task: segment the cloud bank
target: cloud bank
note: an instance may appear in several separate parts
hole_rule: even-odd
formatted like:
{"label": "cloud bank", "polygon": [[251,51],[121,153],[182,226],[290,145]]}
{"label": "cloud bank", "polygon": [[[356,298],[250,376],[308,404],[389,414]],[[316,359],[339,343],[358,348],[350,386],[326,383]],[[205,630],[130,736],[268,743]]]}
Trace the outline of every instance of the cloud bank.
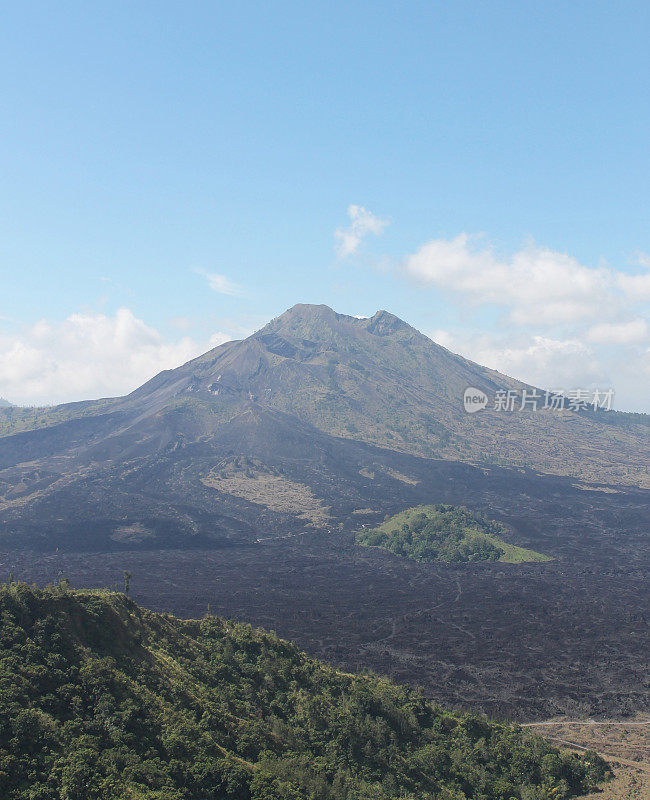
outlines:
{"label": "cloud bank", "polygon": [[217,332],[206,342],[198,342],[187,336],[170,343],[155,329],[147,325],[127,308],[121,308],[113,316],[87,313],[72,314],[62,322],[54,323],[42,319],[20,334],[0,334],[0,394],[15,404],[32,405],[45,405],[128,393],[162,370],[175,367],[230,339],[226,333]]}
{"label": "cloud bank", "polygon": [[531,244],[507,258],[498,258],[490,248],[480,248],[480,238],[463,233],[452,239],[438,239],[430,241],[404,260],[403,270],[405,275],[418,283],[457,293],[476,305],[493,305],[506,308],[510,321],[519,325],[543,325],[574,324],[596,319],[611,318],[625,314],[632,304],[650,300],[650,272],[634,275],[607,267],[588,268],[567,254]]}
{"label": "cloud bank", "polygon": [[628,272],[608,266],[587,267],[570,255],[531,243],[507,257],[498,257],[491,248],[482,246],[482,237],[463,233],[453,238],[431,240],[403,260],[396,272],[417,286],[440,290],[456,309],[490,307],[501,312],[499,322],[486,328],[477,325],[450,330],[432,331],[432,338],[447,347],[487,366],[547,389],[612,388],[617,392],[617,408],[650,412],[650,325],[648,320],[650,295],[650,257],[638,252],[633,260],[640,271]]}

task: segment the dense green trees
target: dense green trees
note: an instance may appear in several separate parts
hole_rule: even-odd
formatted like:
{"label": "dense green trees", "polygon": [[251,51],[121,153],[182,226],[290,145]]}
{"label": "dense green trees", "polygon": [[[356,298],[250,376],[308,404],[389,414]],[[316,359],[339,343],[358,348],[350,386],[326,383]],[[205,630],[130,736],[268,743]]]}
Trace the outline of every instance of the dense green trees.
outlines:
{"label": "dense green trees", "polygon": [[547,556],[509,543],[499,537],[505,533],[503,526],[463,507],[439,504],[418,506],[406,510],[388,519],[375,529],[360,531],[355,539],[359,545],[381,547],[401,556],[425,563],[438,561],[455,562],[500,561],[512,563],[550,560]]}
{"label": "dense green trees", "polygon": [[463,508],[443,504],[418,508],[404,519],[399,515],[375,530],[361,532],[356,539],[359,544],[382,547],[400,555],[424,562],[441,561],[457,562],[480,561],[498,561],[502,556],[504,551],[488,537],[501,533],[501,526]]}
{"label": "dense green trees", "polygon": [[591,788],[607,774],[606,764],[594,753],[581,757],[562,753],[517,728],[489,723],[479,716],[447,714],[415,692],[370,675],[348,676],[309,659],[292,645],[266,633],[213,617],[187,622],[141,609],[122,594],[71,591],[65,584],[45,590],[14,584],[0,588],[0,796],[5,800],[297,800],[481,799],[566,798]]}

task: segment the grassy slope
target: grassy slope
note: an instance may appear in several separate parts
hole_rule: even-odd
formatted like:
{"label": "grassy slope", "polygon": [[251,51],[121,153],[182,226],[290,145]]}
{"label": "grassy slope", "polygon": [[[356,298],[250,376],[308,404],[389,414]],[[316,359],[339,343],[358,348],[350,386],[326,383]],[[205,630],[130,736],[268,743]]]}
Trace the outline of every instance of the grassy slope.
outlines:
{"label": "grassy slope", "polygon": [[499,562],[510,563],[545,562],[553,560],[550,556],[525,548],[508,543],[496,536],[480,533],[479,535],[483,536],[504,552],[503,556],[499,558]]}
{"label": "grassy slope", "polygon": [[[506,542],[497,535],[484,532],[477,527],[468,530],[473,536],[486,539],[504,552],[498,560],[505,563],[547,562],[553,560],[549,556],[521,547]],[[369,534],[380,532],[388,536],[394,531],[409,523],[416,515],[423,513],[428,514],[435,513],[434,507],[429,505],[422,505],[410,508],[391,517],[375,528],[370,530],[364,530],[360,535],[359,544],[366,544],[362,539]]]}
{"label": "grassy slope", "polygon": [[0,588],[0,796],[5,800],[355,800],[405,799],[546,800],[569,797],[592,788],[607,774],[606,764],[598,757],[563,754],[549,744],[511,725],[490,723],[478,716],[448,714],[412,691],[368,674],[346,675],[314,661],[274,635],[209,616],[201,621],[185,621],[144,610],[117,593],[73,592],[64,585],[40,590],[19,583]]}
{"label": "grassy slope", "polygon": [[111,399],[71,403],[48,407],[0,407],[0,437],[47,428],[73,420],[97,415],[110,408]]}

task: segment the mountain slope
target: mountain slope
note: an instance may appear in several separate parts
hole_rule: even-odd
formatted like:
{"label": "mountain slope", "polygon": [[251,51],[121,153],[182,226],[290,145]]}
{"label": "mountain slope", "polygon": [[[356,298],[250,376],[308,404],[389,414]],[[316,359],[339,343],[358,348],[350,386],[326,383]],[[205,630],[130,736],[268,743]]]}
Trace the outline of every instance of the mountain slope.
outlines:
{"label": "mountain slope", "polygon": [[350,676],[309,660],[292,645],[246,625],[236,625],[208,615],[201,621],[183,621],[141,609],[122,595],[104,592],[72,592],[64,582],[42,591],[19,584],[0,587],[2,685],[0,691],[0,791],[6,800],[113,800],[118,797],[143,800],[387,800],[398,796],[407,800],[462,799],[567,798],[594,788],[608,774],[606,764],[594,754],[564,755],[548,743],[507,725],[490,723],[478,716],[448,714],[413,692],[370,675]]}
{"label": "mountain slope", "polygon": [[[367,320],[337,314],[326,306],[297,305],[245,340],[227,343],[178,368],[160,374],[127,397],[98,403],[73,404],[46,411],[11,409],[0,412],[0,430],[8,434],[37,427],[60,426],[61,420],[109,420],[104,436],[132,430],[134,437],[151,442],[152,424],[173,429],[174,435],[203,438],[250,404],[287,413],[327,433],[417,455],[528,466],[556,474],[571,474],[598,482],[650,484],[646,461],[650,430],[643,415],[529,411],[512,413],[487,409],[473,416],[463,411],[463,392],[469,385],[481,389],[492,398],[497,390],[521,391],[528,386],[453,354],[389,313],[382,310]],[[60,430],[60,450],[80,445],[71,431]],[[14,458],[25,460],[21,448],[31,457],[31,440],[22,439]]]}
{"label": "mountain slope", "polygon": [[73,539],[82,528],[99,545],[132,524],[144,525],[148,539],[162,543],[180,537],[193,546],[226,539],[261,521],[272,527],[302,523],[300,516],[268,506],[272,519],[261,518],[249,490],[229,492],[225,483],[214,480],[215,471],[234,474],[238,458],[254,458],[260,477],[278,471],[286,475],[289,494],[300,484],[317,505],[346,507],[367,507],[371,498],[364,475],[370,462],[381,461],[383,477],[399,472],[399,452],[429,458],[522,466],[603,483],[649,483],[647,457],[650,429],[638,416],[532,411],[510,413],[488,409],[470,416],[463,411],[462,398],[466,386],[475,386],[492,396],[499,389],[523,390],[525,385],[454,355],[384,310],[363,320],[334,313],[329,307],[298,305],[247,339],[225,344],[176,369],[163,372],[126,397],[41,409],[0,409],[0,489],[0,532],[15,538],[27,534],[38,547],[63,535]]}
{"label": "mountain slope", "polygon": [[[428,695],[455,705],[523,719],[569,714],[624,715],[648,706],[647,676],[639,667],[647,649],[648,594],[644,580],[649,558],[650,492],[622,484],[646,479],[649,428],[636,416],[487,412],[467,416],[460,405],[464,382],[487,389],[508,381],[444,350],[397,319],[381,312],[367,321],[341,316],[324,307],[298,306],[243,342],[230,342],[177,369],[161,374],[127,397],[41,409],[0,409],[0,566],[1,570],[41,584],[68,573],[81,585],[106,586],[125,568],[136,573],[139,598],[185,617],[202,613],[208,601],[228,616],[252,620],[301,643],[309,652],[353,670],[365,666],[427,688]],[[419,564],[354,544],[354,534],[410,507],[441,503],[462,506],[505,524],[507,544],[549,555],[549,563],[444,566]],[[495,465],[507,449],[516,463],[531,462],[538,468]],[[542,468],[582,475],[582,479],[540,473]],[[446,457],[413,455],[428,448]]]}
{"label": "mountain slope", "polygon": [[512,390],[520,393],[531,386],[476,364],[441,347],[392,314],[382,310],[367,320],[337,314],[326,306],[296,305],[245,341],[226,344],[177,370],[162,374],[134,393],[140,401],[158,402],[189,395],[223,411],[250,401],[288,413],[330,434],[424,456],[528,466],[556,474],[570,474],[601,482],[650,484],[645,455],[650,441],[649,419],[639,415],[528,411],[509,413],[489,408],[477,415],[467,415],[463,408],[463,392],[470,386],[483,390],[492,399],[497,390]]}

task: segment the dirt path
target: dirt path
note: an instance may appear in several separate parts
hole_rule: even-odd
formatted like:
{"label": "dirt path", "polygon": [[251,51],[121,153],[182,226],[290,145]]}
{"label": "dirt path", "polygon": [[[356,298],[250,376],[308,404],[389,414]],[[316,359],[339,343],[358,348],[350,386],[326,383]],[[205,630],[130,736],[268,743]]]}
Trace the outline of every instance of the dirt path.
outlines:
{"label": "dirt path", "polygon": [[650,800],[650,743],[648,739],[650,720],[638,718],[630,721],[570,720],[560,720],[529,723],[523,723],[520,727],[527,727],[552,742],[577,751],[591,750],[597,753],[612,765],[614,776],[613,780],[603,786],[601,791],[589,796],[583,800]]}
{"label": "dirt path", "polygon": [[544,738],[581,750],[587,751],[587,750],[595,752],[607,761],[625,765],[646,772],[650,775],[650,764],[645,764],[642,762],[632,761],[615,754],[594,750],[593,747],[586,746],[561,738],[547,735]]}
{"label": "dirt path", "polygon": [[520,723],[520,727],[556,726],[563,725],[590,726],[635,726],[650,725],[650,721],[621,722],[617,721],[593,721],[571,720],[550,721],[527,723]]}

